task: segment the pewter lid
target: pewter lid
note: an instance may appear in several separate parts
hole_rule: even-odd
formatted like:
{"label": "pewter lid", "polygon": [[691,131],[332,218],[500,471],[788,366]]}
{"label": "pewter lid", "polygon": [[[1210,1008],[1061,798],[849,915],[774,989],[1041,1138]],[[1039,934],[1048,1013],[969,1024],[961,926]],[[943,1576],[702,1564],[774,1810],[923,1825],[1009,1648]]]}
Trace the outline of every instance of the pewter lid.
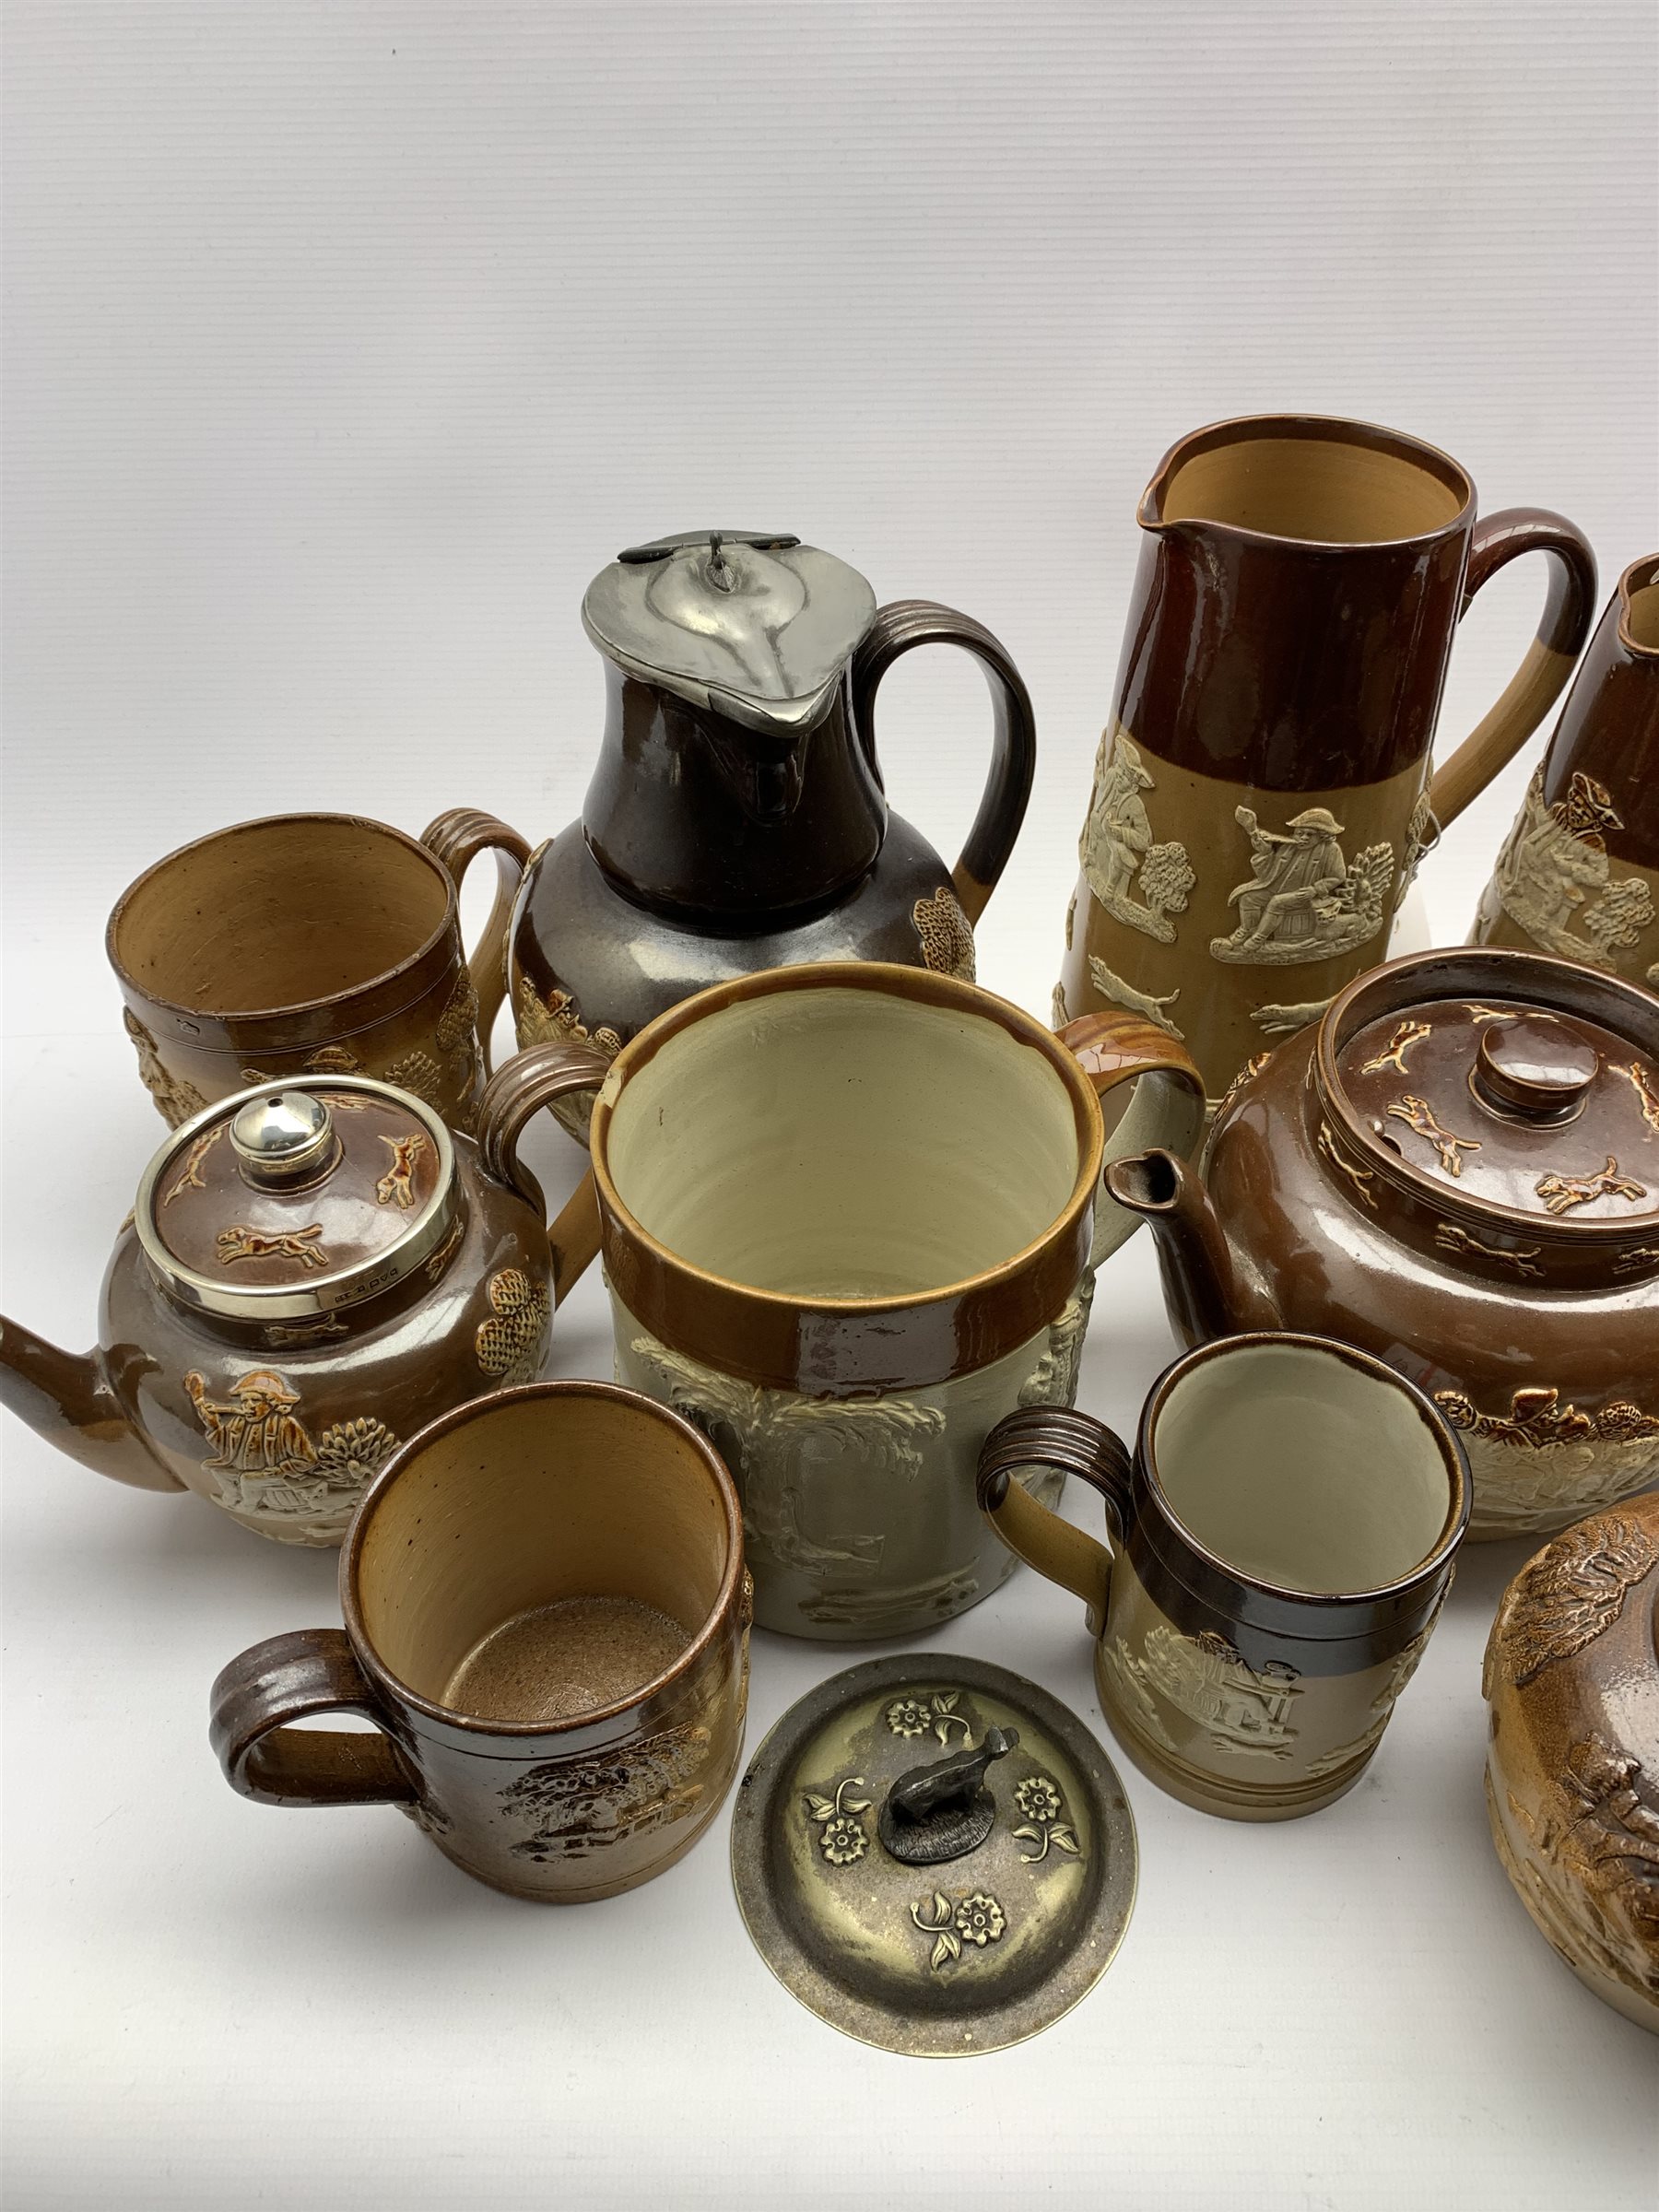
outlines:
{"label": "pewter lid", "polygon": [[704,530],[628,548],[590,584],[582,607],[584,628],[601,652],[630,674],[759,733],[789,735],[814,727],[830,708],[849,659],[875,619],[876,597],[866,580],[845,562],[786,535]]}
{"label": "pewter lid", "polygon": [[1135,1898],[1137,1855],[1133,1818],[1112,1762],[1078,1718],[1035,1683],[982,1661],[933,1652],[868,1661],[823,1682],[785,1713],[757,1751],[741,1784],[731,1831],[734,1883],[748,1932],[771,1970],[804,2004],[842,2032],[883,2048],[918,2055],[961,2055],[1005,2047],[1041,2031],[1077,2003],[1105,1971],[1122,1939]]}
{"label": "pewter lid", "polygon": [[134,1225],[147,1258],[171,1295],[189,1306],[227,1317],[268,1322],[324,1314],[392,1288],[433,1254],[452,1232],[458,1203],[453,1143],[441,1117],[406,1092],[368,1077],[332,1077],[300,1088],[264,1085],[216,1102],[181,1125],[151,1160],[138,1189]]}

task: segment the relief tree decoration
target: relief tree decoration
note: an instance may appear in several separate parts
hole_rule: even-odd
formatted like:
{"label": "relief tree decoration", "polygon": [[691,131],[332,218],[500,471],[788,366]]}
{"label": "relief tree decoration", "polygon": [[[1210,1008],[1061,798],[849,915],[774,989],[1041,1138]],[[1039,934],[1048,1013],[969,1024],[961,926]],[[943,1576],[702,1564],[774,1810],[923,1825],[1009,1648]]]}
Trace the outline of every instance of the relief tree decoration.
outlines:
{"label": "relief tree decoration", "polygon": [[924,964],[928,970],[971,982],[976,980],[975,948],[971,926],[949,885],[941,885],[930,899],[917,899],[912,909],[912,921],[920,939]]}
{"label": "relief tree decoration", "polygon": [[1364,848],[1349,865],[1338,841],[1346,830],[1325,806],[1311,807],[1289,818],[1284,833],[1262,830],[1255,810],[1241,805],[1233,811],[1252,847],[1252,877],[1230,891],[1228,903],[1239,907],[1239,922],[1230,936],[1211,939],[1211,955],[1222,961],[1271,965],[1323,960],[1344,954],[1370,941],[1383,929],[1387,916],[1387,894],[1395,874],[1394,848],[1385,841]]}
{"label": "relief tree decoration", "polygon": [[[1115,919],[1165,944],[1175,941],[1177,925],[1168,917],[1184,912],[1196,879],[1182,842],[1156,843],[1142,793],[1157,788],[1138,749],[1121,725],[1102,735],[1097,759],[1093,789],[1079,847],[1086,880],[1097,902]],[[1134,897],[1137,875],[1140,899]]]}
{"label": "relief tree decoration", "polygon": [[545,1358],[551,1311],[548,1288],[518,1268],[505,1268],[489,1277],[486,1291],[493,1314],[478,1325],[475,1339],[476,1354],[480,1370],[504,1385],[526,1383],[538,1379]]}
{"label": "relief tree decoration", "polygon": [[1517,1687],[1524,1687],[1555,1662],[1572,1655],[1594,1641],[1619,1618],[1630,1590],[1659,1567],[1659,1545],[1635,1519],[1611,1513],[1571,1529],[1553,1542],[1521,1572],[1496,1623],[1488,1653],[1486,1694],[1489,1699],[1494,1665],[1503,1665]]}
{"label": "relief tree decoration", "polygon": [[1500,902],[1513,922],[1544,948],[1606,971],[1615,968],[1614,951],[1633,946],[1654,919],[1653,900],[1645,880],[1636,876],[1613,880],[1606,832],[1624,827],[1606,787],[1581,771],[1572,772],[1565,796],[1547,806],[1543,797],[1543,768],[1538,769],[1529,785],[1519,817],[1498,857],[1493,880]]}

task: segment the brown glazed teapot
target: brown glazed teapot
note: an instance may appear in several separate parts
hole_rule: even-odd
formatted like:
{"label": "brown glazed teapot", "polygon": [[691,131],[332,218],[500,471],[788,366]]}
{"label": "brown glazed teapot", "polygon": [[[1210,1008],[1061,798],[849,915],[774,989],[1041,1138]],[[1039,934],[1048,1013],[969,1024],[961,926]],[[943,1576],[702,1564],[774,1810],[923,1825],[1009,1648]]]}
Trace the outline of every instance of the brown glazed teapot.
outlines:
{"label": "brown glazed teapot", "polygon": [[1420,954],[1375,970],[1348,985],[1316,1024],[1247,1064],[1222,1102],[1196,1171],[1159,1150],[1120,1159],[1106,1171],[1111,1195],[1153,1224],[1172,1324],[1186,1343],[1254,1328],[1320,1332],[1373,1352],[1427,1391],[1462,1437],[1474,1477],[1473,1536],[1547,1533],[1659,1481],[1659,1000],[1640,987],[1564,960],[1520,951],[1465,948]]}
{"label": "brown glazed teapot", "polygon": [[573,1072],[500,1070],[483,1094],[477,1142],[451,1132],[435,1111],[410,1094],[368,1077],[333,1077],[304,1089],[253,1088],[216,1103],[180,1126],[150,1162],[104,1278],[99,1349],[77,1358],[6,1320],[0,1321],[0,1399],[60,1450],[114,1478],[148,1489],[194,1489],[258,1534],[284,1542],[337,1546],[367,1481],[392,1452],[438,1415],[501,1384],[535,1380],[542,1370],[553,1302],[597,1250],[597,1218],[586,1185],[548,1232],[539,1189],[517,1160],[517,1135],[531,1112],[594,1078],[592,1054],[572,1053]]}
{"label": "brown glazed teapot", "polygon": [[[650,1020],[702,988],[753,971],[824,959],[887,960],[974,979],[973,927],[1004,868],[1022,822],[1034,771],[1034,724],[1027,688],[999,641],[972,619],[927,601],[877,605],[869,582],[848,564],[790,535],[701,532],[629,548],[594,580],[582,603],[583,626],[606,662],[607,720],[582,818],[532,855],[513,910],[508,978],[519,1043],[589,1042],[610,1056]],[[991,771],[977,816],[954,869],[886,804],[872,711],[883,674],[904,653],[931,642],[959,645],[980,660],[994,708]]]}

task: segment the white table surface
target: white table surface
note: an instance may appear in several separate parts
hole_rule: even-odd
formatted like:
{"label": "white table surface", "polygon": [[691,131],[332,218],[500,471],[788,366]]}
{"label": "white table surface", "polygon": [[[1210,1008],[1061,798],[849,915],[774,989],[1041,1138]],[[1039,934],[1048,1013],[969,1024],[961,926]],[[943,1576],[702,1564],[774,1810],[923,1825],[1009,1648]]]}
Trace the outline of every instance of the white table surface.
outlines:
{"label": "white table surface", "polygon": [[[585,581],[620,544],[704,520],[792,528],[857,560],[885,597],[928,592],[980,613],[1014,649],[1036,698],[1041,758],[1026,832],[981,929],[981,980],[1044,1013],[1135,551],[1134,500],[1170,439],[1224,412],[1288,403],[1403,423],[1458,452],[1491,505],[1548,501],[1590,528],[1608,578],[1654,537],[1652,7],[1617,0],[1574,44],[1557,8],[1434,0],[1348,10],[845,7],[38,6],[7,8],[5,1305],[62,1343],[89,1342],[104,1255],[161,1127],[139,1087],[100,938],[112,900],[149,859],[215,825],[285,805],[350,806],[417,828],[444,805],[490,806],[539,840],[577,812],[598,735],[599,674],[576,618]],[[338,1618],[333,1558],[259,1543],[204,1504],[104,1483],[4,1421],[6,2188],[8,2207],[870,2206],[1577,2207],[1650,2212],[1659,2195],[1659,2044],[1588,1996],[1535,1934],[1492,1855],[1482,1803],[1481,1650],[1498,1594],[1527,1547],[1476,1547],[1367,1779],[1319,1817],[1257,1829],[1189,1812],[1120,1761],[1140,1834],[1140,1897],[1117,1962],[1073,2015],[1021,2049],[951,2064],[904,2061],[844,2041],[794,2003],[749,1948],[730,1891],[724,1817],[677,1870],[629,1897],[559,1912],[486,1891],[391,1811],[276,1812],[233,1796],[205,1741],[209,1682],[250,1641]],[[882,744],[892,800],[950,854],[972,815],[985,747],[983,688],[953,655],[912,656],[882,691]],[[930,1641],[1027,1672],[1100,1729],[1079,1606],[1029,1573]],[[1082,1370],[1081,1403],[1124,1428],[1171,1348],[1143,1236],[1104,1271]],[[1486,591],[1455,651],[1444,728],[1467,728],[1521,656],[1541,582],[1522,563]],[[1433,934],[1460,939],[1537,746],[1449,834],[1423,876]],[[866,1653],[755,1638],[749,1743],[823,1674]],[[607,1374],[609,1331],[595,1274],[556,1321],[554,1371]],[[529,1147],[556,1195],[580,1157],[549,1124]]]}

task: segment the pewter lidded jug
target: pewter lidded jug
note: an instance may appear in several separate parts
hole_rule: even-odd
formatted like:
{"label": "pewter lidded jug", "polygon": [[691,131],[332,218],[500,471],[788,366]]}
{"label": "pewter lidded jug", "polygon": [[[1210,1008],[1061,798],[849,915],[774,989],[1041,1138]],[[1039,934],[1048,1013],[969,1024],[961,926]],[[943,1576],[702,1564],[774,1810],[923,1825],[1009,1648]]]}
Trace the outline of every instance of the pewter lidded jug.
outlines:
{"label": "pewter lidded jug", "polygon": [[[582,818],[534,854],[517,899],[510,936],[509,982],[519,1042],[588,1041],[611,1055],[646,1022],[700,988],[748,971],[821,959],[877,959],[974,977],[973,925],[1006,865],[1024,816],[1034,768],[1034,723],[1026,687],[999,641],[971,618],[925,601],[877,606],[869,582],[844,561],[785,535],[702,531],[628,548],[594,580],[583,601],[583,626],[606,662],[607,720]],[[980,660],[994,704],[992,763],[981,807],[955,868],[886,804],[872,713],[879,680],[899,655],[928,642],[960,645]]]}

